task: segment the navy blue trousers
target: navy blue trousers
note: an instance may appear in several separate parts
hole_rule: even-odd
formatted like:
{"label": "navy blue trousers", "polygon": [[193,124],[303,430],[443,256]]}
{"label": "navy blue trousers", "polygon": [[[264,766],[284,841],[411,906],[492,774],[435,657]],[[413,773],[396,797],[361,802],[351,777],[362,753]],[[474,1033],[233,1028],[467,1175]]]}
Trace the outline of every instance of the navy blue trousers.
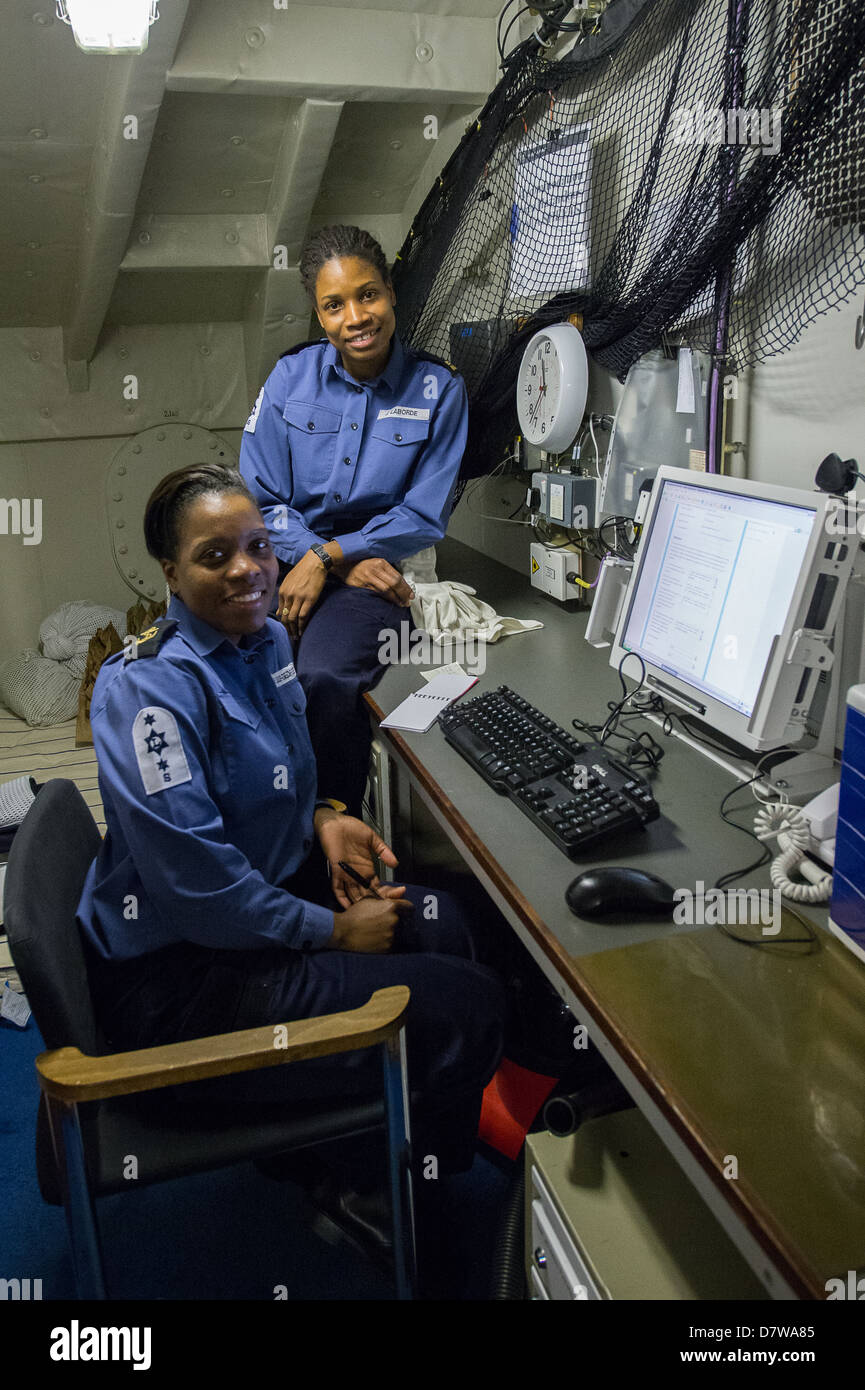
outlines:
{"label": "navy blue trousers", "polygon": [[387,668],[379,662],[380,632],[391,630],[398,634],[402,622],[412,628],[409,609],[398,606],[370,590],[348,586],[330,577],[296,648],[296,669],[307,700],[307,721],[318,768],[319,796],[333,797],[345,803],[350,814],[360,817],[368,772],[371,740],[370,719],[361,696],[376,685]]}
{"label": "navy blue trousers", "polygon": [[[385,954],[269,948],[258,951],[212,950],[186,942],[134,961],[111,963],[87,955],[97,1019],[114,1048],[133,1049],[310,1017],[359,1007],[378,989],[402,983],[411,989],[406,1032],[413,1123],[418,1160],[434,1154],[442,1172],[462,1171],[472,1163],[483,1089],[496,1071],[502,1055],[506,1006],[503,986],[495,970],[481,963],[482,934],[461,904],[449,893],[408,887],[416,912],[408,924],[400,922],[392,952]],[[378,1047],[176,1088],[177,1101],[218,1104],[281,1103],[381,1095],[381,1055]]]}

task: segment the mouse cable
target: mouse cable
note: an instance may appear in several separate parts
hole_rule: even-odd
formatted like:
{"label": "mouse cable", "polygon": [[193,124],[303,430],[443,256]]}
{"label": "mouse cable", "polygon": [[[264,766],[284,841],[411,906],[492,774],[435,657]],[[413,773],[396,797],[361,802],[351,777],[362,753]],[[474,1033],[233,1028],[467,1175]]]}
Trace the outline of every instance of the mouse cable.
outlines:
{"label": "mouse cable", "polygon": [[805,944],[819,949],[819,939],[816,929],[786,901],[782,906],[784,910],[790,913],[804,928],[806,934],[802,936],[780,936],[759,939],[740,935],[732,930],[725,924],[716,924],[719,930],[738,943],[753,947],[764,948],[788,944]]}

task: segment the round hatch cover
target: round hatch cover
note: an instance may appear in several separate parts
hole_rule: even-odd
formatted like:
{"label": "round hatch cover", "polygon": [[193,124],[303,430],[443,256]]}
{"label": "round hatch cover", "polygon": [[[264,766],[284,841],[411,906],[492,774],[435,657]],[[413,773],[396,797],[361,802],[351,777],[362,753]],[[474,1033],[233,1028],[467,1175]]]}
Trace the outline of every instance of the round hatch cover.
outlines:
{"label": "round hatch cover", "polygon": [[140,597],[155,599],[164,596],[165,583],[160,564],[147,553],[143,532],[143,519],[146,502],[157,483],[167,474],[177,469],[207,462],[219,462],[237,468],[237,453],[221,437],[199,426],[179,423],[168,423],[143,431],[125,442],[113,457],[108,471],[106,489],[108,521],[115,563],[126,584]]}

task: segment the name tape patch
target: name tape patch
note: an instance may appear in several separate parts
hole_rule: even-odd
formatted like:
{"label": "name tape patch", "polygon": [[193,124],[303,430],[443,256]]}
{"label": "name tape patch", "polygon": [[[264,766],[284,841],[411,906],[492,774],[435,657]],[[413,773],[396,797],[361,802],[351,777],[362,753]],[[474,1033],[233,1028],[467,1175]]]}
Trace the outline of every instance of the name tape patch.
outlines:
{"label": "name tape patch", "polygon": [[182,744],[176,720],[172,713],[161,707],[145,707],[136,715],[133,727],[133,739],[136,758],[146,793],[150,795],[176,785],[191,781],[192,777]]}
{"label": "name tape patch", "polygon": [[293,681],[297,678],[295,666],[292,662],[288,665],[273,673],[272,677],[277,687]]}
{"label": "name tape patch", "polygon": [[376,420],[391,418],[400,418],[420,420],[429,420],[430,416],[430,412],[428,408],[412,408],[404,406],[397,406],[392,408],[380,411]]}

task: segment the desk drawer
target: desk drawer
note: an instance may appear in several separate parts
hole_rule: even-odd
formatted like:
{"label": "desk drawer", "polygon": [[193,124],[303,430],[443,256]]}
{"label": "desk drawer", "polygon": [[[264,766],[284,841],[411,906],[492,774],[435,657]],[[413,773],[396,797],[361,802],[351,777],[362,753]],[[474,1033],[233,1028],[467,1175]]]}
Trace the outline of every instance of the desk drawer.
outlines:
{"label": "desk drawer", "polygon": [[603,1296],[589,1272],[582,1256],[561,1219],[537,1169],[532,1167],[531,1178],[532,1186],[531,1225],[532,1279],[543,1285],[545,1298],[559,1301],[577,1301],[600,1300]]}

